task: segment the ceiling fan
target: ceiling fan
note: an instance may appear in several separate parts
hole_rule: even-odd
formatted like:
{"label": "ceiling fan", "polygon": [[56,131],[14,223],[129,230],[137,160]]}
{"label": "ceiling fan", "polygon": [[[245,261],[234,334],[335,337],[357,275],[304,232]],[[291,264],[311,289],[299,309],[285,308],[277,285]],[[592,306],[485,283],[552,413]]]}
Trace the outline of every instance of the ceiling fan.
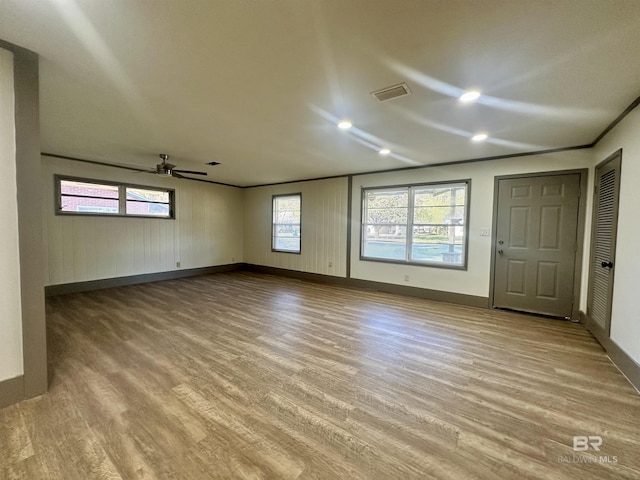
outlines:
{"label": "ceiling fan", "polygon": [[147,172],[152,173],[163,176],[172,176],[178,178],[187,178],[181,174],[202,175],[207,175],[207,172],[176,169],[176,165],[167,162],[169,155],[167,154],[159,154],[159,156],[162,160],[162,162],[156,165],[156,168]]}

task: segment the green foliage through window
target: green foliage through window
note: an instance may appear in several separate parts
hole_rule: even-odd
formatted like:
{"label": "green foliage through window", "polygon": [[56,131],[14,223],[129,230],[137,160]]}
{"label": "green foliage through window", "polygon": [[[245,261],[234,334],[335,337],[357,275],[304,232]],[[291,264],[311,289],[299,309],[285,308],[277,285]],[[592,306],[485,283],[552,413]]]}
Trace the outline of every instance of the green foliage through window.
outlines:
{"label": "green foliage through window", "polygon": [[465,267],[467,208],[468,180],[454,183],[363,189],[362,258],[400,262]]}

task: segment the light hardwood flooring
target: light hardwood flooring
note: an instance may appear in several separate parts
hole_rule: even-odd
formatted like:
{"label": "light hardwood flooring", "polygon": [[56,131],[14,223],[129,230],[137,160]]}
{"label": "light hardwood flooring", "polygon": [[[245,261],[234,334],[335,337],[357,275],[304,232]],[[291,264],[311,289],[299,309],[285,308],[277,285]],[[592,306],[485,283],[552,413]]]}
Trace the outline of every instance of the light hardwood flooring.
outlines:
{"label": "light hardwood flooring", "polygon": [[[206,276],[48,298],[47,311],[51,389],[46,395],[0,410],[0,479],[9,479],[373,479],[640,479],[640,396],[611,363],[599,345],[580,325],[540,317],[451,305],[407,297],[241,272]],[[573,435],[602,436],[600,451],[573,452]],[[618,463],[600,463],[600,456],[607,456]],[[565,463],[595,459],[596,463]]]}

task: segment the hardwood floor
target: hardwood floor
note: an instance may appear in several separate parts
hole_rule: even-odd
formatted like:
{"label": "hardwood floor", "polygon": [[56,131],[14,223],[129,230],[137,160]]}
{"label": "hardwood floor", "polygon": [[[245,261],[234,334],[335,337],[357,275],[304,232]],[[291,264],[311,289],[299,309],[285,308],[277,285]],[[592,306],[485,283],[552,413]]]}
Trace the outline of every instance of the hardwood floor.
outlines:
{"label": "hardwood floor", "polygon": [[[47,310],[51,387],[47,394],[0,411],[0,478],[5,479],[347,479],[640,479],[640,396],[613,365],[593,338],[579,325],[539,317],[465,307],[388,294],[322,285],[258,274],[229,273],[48,298]],[[574,435],[602,436],[600,451],[573,452]]]}

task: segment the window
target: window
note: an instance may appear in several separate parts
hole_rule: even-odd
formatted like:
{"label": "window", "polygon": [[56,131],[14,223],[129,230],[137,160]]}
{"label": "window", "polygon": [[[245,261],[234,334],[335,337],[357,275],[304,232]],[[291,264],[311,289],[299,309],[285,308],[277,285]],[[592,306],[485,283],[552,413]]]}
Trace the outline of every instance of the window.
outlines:
{"label": "window", "polygon": [[301,194],[291,194],[287,195],[273,195],[273,216],[272,239],[272,251],[294,253],[300,253],[301,249]]}
{"label": "window", "polygon": [[469,180],[456,182],[396,187],[388,187],[363,189],[363,208],[361,238],[361,259],[460,268],[466,268],[467,230]]}
{"label": "window", "polygon": [[114,185],[109,185],[60,179],[60,211],[64,213],[80,213],[119,214],[119,188]]}
{"label": "window", "polygon": [[126,215],[133,215],[170,217],[171,211],[170,192],[166,191],[154,190],[130,187],[126,187]]}
{"label": "window", "polygon": [[58,203],[57,214],[86,215],[129,216],[167,218],[174,218],[173,210],[174,190],[154,188],[77,178],[56,176],[56,183],[58,194]]}

